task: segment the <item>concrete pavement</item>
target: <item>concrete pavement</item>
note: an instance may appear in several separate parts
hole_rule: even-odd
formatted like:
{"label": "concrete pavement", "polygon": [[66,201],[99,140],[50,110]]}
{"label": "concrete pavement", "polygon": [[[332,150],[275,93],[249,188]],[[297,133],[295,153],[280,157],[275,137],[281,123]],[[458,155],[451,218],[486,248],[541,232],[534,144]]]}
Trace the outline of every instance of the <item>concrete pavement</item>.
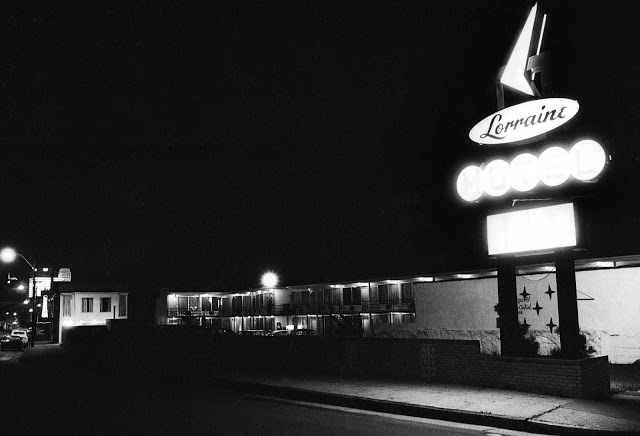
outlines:
{"label": "concrete pavement", "polygon": [[392,380],[373,380],[325,376],[288,377],[275,375],[234,372],[219,377],[222,383],[251,391],[298,400],[303,400],[376,411],[490,426],[537,433],[564,434],[609,434],[613,433],[640,434],[640,397],[634,395],[616,394],[609,399],[600,401],[567,398],[505,390],[455,385],[433,384]]}

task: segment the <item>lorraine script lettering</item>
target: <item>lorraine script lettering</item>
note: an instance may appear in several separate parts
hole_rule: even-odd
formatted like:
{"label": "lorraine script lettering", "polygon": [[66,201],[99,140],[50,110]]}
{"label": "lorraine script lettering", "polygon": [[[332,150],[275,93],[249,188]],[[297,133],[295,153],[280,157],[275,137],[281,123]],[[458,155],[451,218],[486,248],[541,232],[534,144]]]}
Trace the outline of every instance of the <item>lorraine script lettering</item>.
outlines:
{"label": "lorraine script lettering", "polygon": [[496,113],[491,120],[487,132],[480,135],[482,139],[489,137],[495,139],[504,139],[509,131],[515,131],[520,126],[527,127],[539,124],[543,124],[549,121],[553,121],[557,119],[562,119],[566,117],[565,111],[568,107],[564,106],[558,111],[556,109],[545,111],[546,106],[542,106],[540,114],[534,114],[514,120],[510,120],[504,123],[501,123],[503,117],[500,113]]}

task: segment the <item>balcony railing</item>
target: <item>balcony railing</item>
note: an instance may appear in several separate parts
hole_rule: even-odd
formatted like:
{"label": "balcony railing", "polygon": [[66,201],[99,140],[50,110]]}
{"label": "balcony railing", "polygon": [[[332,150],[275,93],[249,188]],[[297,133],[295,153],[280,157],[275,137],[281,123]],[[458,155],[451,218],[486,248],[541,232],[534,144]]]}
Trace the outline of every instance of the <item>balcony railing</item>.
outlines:
{"label": "balcony railing", "polygon": [[413,300],[403,299],[399,300],[391,300],[384,302],[363,302],[360,304],[293,304],[271,305],[264,307],[230,308],[223,308],[219,310],[210,311],[179,309],[168,309],[168,317],[180,317],[191,316],[195,317],[208,316],[218,317],[239,316],[267,316],[290,315],[320,315],[343,314],[374,313],[402,312],[407,313],[411,313],[415,311],[415,304]]}

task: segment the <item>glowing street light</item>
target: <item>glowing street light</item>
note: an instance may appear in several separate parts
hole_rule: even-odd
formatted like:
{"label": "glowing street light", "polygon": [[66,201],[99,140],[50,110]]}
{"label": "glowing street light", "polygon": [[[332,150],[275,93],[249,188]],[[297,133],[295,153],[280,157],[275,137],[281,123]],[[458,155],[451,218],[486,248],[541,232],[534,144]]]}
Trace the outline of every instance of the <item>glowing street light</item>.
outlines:
{"label": "glowing street light", "polygon": [[7,248],[3,248],[0,252],[0,260],[4,263],[10,263],[14,261],[17,255],[17,252],[13,249],[9,247],[5,247]]}
{"label": "glowing street light", "polygon": [[271,271],[267,271],[262,275],[261,280],[262,286],[266,288],[273,288],[277,286],[278,284],[278,279],[279,281],[277,274]]}
{"label": "glowing street light", "polygon": [[24,305],[25,303],[25,305],[29,304],[29,299],[25,299],[23,302]]}
{"label": "glowing street light", "polygon": [[[34,265],[26,259],[23,255],[19,253],[14,249],[10,247],[4,247],[0,252],[0,261],[7,263],[12,263],[17,257],[21,257],[29,266],[32,270],[33,284],[32,308],[29,310],[32,314],[32,332],[30,342],[31,347],[34,347],[35,337],[37,331],[36,324],[36,316],[37,318],[35,307],[36,309],[36,269]],[[13,316],[16,316],[15,312]]]}
{"label": "glowing street light", "polygon": [[23,284],[19,284],[21,285],[18,285],[17,290],[21,291],[25,290],[25,286]]}

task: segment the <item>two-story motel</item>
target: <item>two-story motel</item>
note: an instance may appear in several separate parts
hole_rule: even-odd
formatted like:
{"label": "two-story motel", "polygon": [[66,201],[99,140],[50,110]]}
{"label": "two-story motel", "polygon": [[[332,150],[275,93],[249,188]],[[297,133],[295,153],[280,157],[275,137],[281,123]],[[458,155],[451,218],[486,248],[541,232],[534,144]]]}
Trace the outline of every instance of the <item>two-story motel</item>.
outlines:
{"label": "two-story motel", "polygon": [[[320,335],[366,335],[480,340],[482,351],[489,353],[499,352],[498,314],[495,309],[498,299],[497,273],[494,269],[441,274],[428,274],[344,283],[331,283],[248,290],[241,292],[191,293],[165,289],[156,306],[156,324],[189,324],[217,328],[227,328],[237,332],[244,330],[313,329]],[[640,358],[640,321],[640,255],[630,256],[575,260],[580,328],[598,354],[608,354],[612,363],[632,363]],[[517,282],[519,322],[528,326],[540,344],[542,353],[549,353],[559,342],[556,274],[554,264],[539,264],[518,267]]]}

